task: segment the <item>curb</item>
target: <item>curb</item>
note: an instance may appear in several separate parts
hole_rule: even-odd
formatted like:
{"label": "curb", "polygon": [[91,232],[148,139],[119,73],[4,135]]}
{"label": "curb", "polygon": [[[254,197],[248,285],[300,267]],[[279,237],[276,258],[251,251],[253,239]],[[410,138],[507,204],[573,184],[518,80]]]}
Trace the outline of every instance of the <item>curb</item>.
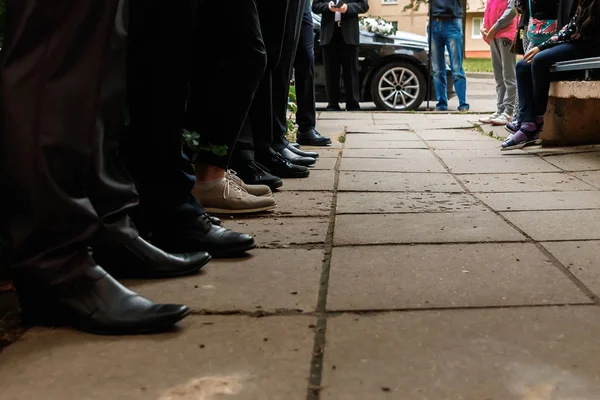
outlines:
{"label": "curb", "polygon": [[489,72],[466,72],[466,77],[469,78],[489,79],[493,78],[493,73]]}

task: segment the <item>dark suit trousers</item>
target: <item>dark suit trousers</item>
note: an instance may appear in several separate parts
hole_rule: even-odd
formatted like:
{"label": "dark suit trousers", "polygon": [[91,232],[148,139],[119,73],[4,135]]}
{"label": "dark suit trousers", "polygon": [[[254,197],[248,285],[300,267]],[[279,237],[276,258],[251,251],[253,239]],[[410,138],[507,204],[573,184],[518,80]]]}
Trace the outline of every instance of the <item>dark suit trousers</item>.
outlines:
{"label": "dark suit trousers", "polygon": [[[222,20],[218,18],[203,18],[207,15],[217,15],[222,12],[222,3],[214,1],[206,1],[198,10],[198,19],[203,21],[195,27],[194,59],[192,66],[191,95],[186,110],[186,128],[200,133],[200,144],[204,146],[215,145],[225,145],[228,150],[227,155],[219,156],[210,151],[198,151],[196,163],[216,166],[224,169],[228,168],[231,155],[245,121],[257,88],[264,74],[267,61],[266,49],[264,44],[255,0],[236,0],[234,4],[230,2],[228,6],[235,8],[235,12],[228,14],[227,22],[228,28],[222,29]],[[219,32],[218,40],[206,32]]]}
{"label": "dark suit trousers", "polygon": [[323,46],[323,60],[325,69],[326,85],[326,91],[329,104],[334,105],[340,103],[340,66],[343,72],[346,104],[358,104],[360,99],[358,75],[358,46],[345,44],[340,27],[335,26],[334,33],[331,42],[327,45]]}
{"label": "dark suit trousers", "polygon": [[315,84],[314,53],[314,30],[310,2],[306,1],[307,5],[305,9],[302,20],[299,41],[296,54],[294,61],[294,70],[297,108],[296,119],[300,132],[307,132],[316,126]]}
{"label": "dark suit trousers", "polygon": [[269,153],[272,145],[273,137],[273,72],[280,62],[282,55],[287,15],[288,9],[295,0],[272,1],[268,0],[256,0],[262,35],[267,53],[267,64],[264,75],[258,86],[246,120],[234,150],[233,161],[243,163],[254,159],[256,154],[259,158]]}
{"label": "dark suit trousers", "polygon": [[157,0],[130,1],[128,62],[128,95],[130,124],[123,139],[122,154],[138,188],[140,199],[140,212],[132,216],[143,233],[158,229],[169,229],[174,225],[196,218],[204,212],[201,206],[190,192],[196,182],[191,160],[182,153],[182,131],[184,126],[185,110],[189,92],[189,84],[193,51],[192,44],[194,23],[196,18],[196,0],[180,0],[166,4]]}
{"label": "dark suit trousers", "polygon": [[289,93],[294,61],[300,37],[301,28],[305,5],[307,0],[293,0],[290,4],[286,18],[286,23],[284,35],[283,49],[279,64],[275,69],[273,73],[273,138],[272,147],[275,151],[279,151],[286,147],[289,143],[285,137],[287,130],[287,108]]}
{"label": "dark suit trousers", "polygon": [[122,74],[117,70],[107,76],[106,71],[112,63],[122,69],[122,50],[116,41],[111,45],[118,0],[107,0],[102,2],[67,0],[53,3],[52,7],[35,0],[20,0],[7,3],[7,25],[0,72],[2,81],[2,129],[0,135],[0,154],[3,201],[7,203],[7,221],[11,242],[12,262],[16,275],[49,287],[72,284],[93,261],[87,247],[108,227],[114,239],[126,241],[138,235],[126,215],[129,208],[137,204],[137,195],[134,187],[116,156],[116,128],[122,120]]}

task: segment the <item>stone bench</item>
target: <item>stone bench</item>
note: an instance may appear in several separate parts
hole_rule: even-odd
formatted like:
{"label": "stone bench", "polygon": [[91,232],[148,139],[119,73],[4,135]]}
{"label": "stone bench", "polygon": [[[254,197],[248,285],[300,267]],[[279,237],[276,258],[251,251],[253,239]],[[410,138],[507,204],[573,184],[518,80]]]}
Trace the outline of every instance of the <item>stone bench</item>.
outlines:
{"label": "stone bench", "polygon": [[556,63],[553,67],[553,81],[550,88],[548,106],[545,118],[545,125],[541,137],[544,146],[595,144],[600,142],[600,57]]}

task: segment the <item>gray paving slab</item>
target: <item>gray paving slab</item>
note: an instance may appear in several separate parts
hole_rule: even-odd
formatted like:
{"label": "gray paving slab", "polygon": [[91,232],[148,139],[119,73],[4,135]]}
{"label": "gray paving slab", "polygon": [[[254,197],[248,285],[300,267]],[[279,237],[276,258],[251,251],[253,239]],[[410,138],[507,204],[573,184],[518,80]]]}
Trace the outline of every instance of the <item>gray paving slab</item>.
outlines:
{"label": "gray paving slab", "polygon": [[361,143],[365,142],[378,141],[397,141],[402,140],[415,141],[421,139],[412,132],[406,131],[398,131],[391,133],[379,133],[377,134],[373,133],[369,134],[355,133],[348,133],[346,139],[346,144],[351,143],[355,145]]}
{"label": "gray paving slab", "polygon": [[457,179],[461,181],[470,191],[477,192],[537,192],[560,191],[574,191],[597,190],[594,187],[566,173],[504,173],[502,174],[468,174],[457,176]]}
{"label": "gray paving slab", "polygon": [[529,173],[540,172],[560,172],[560,169],[538,157],[494,157],[486,158],[473,157],[469,158],[449,158],[444,161],[452,171],[459,174],[468,173],[508,173],[512,174],[524,171]]}
{"label": "gray paving slab", "polygon": [[338,214],[351,213],[404,213],[437,212],[481,211],[485,211],[488,209],[475,198],[469,195],[461,193],[435,193],[431,192],[427,193],[403,192],[384,193],[378,192],[339,192],[337,198],[337,206],[336,211]]}
{"label": "gray paving slab", "polygon": [[437,149],[468,149],[466,150],[475,149],[497,149],[500,156],[501,154],[500,148],[501,142],[497,140],[440,140],[438,141],[428,141],[428,145],[432,148]]}
{"label": "gray paving slab", "polygon": [[570,241],[566,242],[544,242],[541,244],[588,288],[598,296],[600,296],[600,270],[598,267],[600,264],[600,241]]}
{"label": "gray paving slab", "polygon": [[430,130],[439,129],[461,129],[472,128],[473,124],[467,121],[458,121],[443,119],[439,120],[433,120],[419,121],[415,123],[411,123],[410,125],[412,129],[419,129],[423,130],[432,129]]}
{"label": "gray paving slab", "polygon": [[370,191],[379,192],[383,191],[398,192],[446,192],[450,193],[465,192],[462,188],[452,176],[450,173],[407,173],[385,172],[362,172],[358,171],[350,172],[341,171],[339,176],[338,191]]}
{"label": "gray paving slab", "polygon": [[321,244],[324,242],[329,223],[328,218],[322,217],[274,218],[260,218],[226,221],[225,227],[234,231],[247,233],[253,235],[255,239],[257,247],[272,248],[300,244]]}
{"label": "gray paving slab", "polygon": [[475,195],[480,199],[496,211],[515,211],[538,210],[565,210],[588,209],[600,209],[600,191],[571,191],[569,192],[535,192],[513,193],[482,193]]}
{"label": "gray paving slab", "polygon": [[352,141],[350,135],[347,138],[347,142],[345,146],[345,150],[353,148],[366,149],[392,149],[396,148],[401,149],[427,149],[428,145],[422,141],[417,139],[412,141],[406,140],[384,141],[366,141],[355,143],[357,142]]}
{"label": "gray paving slab", "polygon": [[427,150],[414,149],[409,153],[408,151],[398,158],[390,159],[372,158],[374,159],[362,158],[342,158],[340,166],[340,171],[363,171],[386,172],[447,172],[441,163]]}
{"label": "gray paving slab", "polygon": [[600,227],[597,222],[600,221],[600,210],[569,210],[565,211],[529,211],[507,212],[501,214],[535,240],[540,241],[565,240],[581,240],[600,239]]}
{"label": "gray paving slab", "polygon": [[344,315],[330,320],[327,327],[327,348],[325,355],[322,399],[335,400],[367,399],[438,400],[445,399],[488,400],[534,400],[569,399],[594,400],[600,392],[600,342],[596,339],[600,333],[600,311],[594,306],[485,310],[425,311],[367,316]]}
{"label": "gray paving slab", "polygon": [[583,153],[549,156],[544,159],[563,170],[570,171],[577,171],[600,170],[600,152],[587,152]]}
{"label": "gray paving slab", "polygon": [[572,175],[593,186],[597,188],[600,188],[600,171],[587,171],[585,172],[574,172]]}
{"label": "gray paving slab", "polygon": [[377,123],[370,125],[362,124],[358,126],[350,125],[346,128],[348,134],[384,134],[392,132],[406,132],[412,130],[409,126],[405,124],[389,123]]}
{"label": "gray paving slab", "polygon": [[[344,149],[343,156],[345,158],[388,158],[393,159],[405,156],[408,151],[409,155],[413,149],[400,148],[396,147],[390,148],[348,148]],[[425,151],[430,151],[426,149],[426,145],[423,144],[418,150]],[[405,143],[403,142],[395,142],[398,143]]]}
{"label": "gray paving slab", "polygon": [[507,242],[524,240],[524,237],[499,217],[491,212],[456,212],[450,213],[383,214],[363,215],[340,215],[336,217],[334,240],[334,245],[369,244],[435,243],[478,242],[503,241]]}
{"label": "gray paving slab", "polygon": [[457,159],[479,158],[502,157],[507,159],[511,159],[515,157],[529,157],[528,154],[521,150],[516,150],[508,152],[500,152],[499,149],[493,148],[487,149],[436,149],[435,152],[438,156],[444,160],[447,159]]}
{"label": "gray paving slab", "polygon": [[258,318],[239,316],[194,316],[182,321],[180,330],[162,335],[111,337],[98,337],[61,329],[34,329],[0,355],[0,382],[3,400],[46,399],[59,400],[96,400],[117,399],[140,400],[175,400],[228,398],[249,400],[278,399],[305,399],[314,332],[308,325],[315,324],[315,318],[306,316]]}
{"label": "gray paving slab", "polygon": [[165,303],[185,304],[196,310],[215,312],[243,311],[248,312],[274,312],[280,310],[304,312],[313,312],[316,306],[323,259],[323,251],[319,249],[308,250],[302,249],[257,249],[248,253],[247,257],[228,259],[215,259],[202,269],[204,273],[183,278],[163,280],[128,281],[126,285],[146,297]]}
{"label": "gray paving slab", "polygon": [[338,147],[320,146],[308,146],[302,145],[299,150],[306,151],[316,152],[319,154],[319,158],[337,158],[342,150]]}
{"label": "gray paving slab", "polygon": [[497,142],[497,140],[491,138],[483,135],[478,131],[470,129],[418,129],[414,132],[423,139],[427,141],[442,141],[446,140],[461,141],[491,141]]}
{"label": "gray paving slab", "polygon": [[331,210],[333,193],[329,192],[292,191],[281,191],[274,194],[277,205],[277,207],[274,211],[274,215],[279,216],[317,216],[324,217],[329,216]]}
{"label": "gray paving slab", "polygon": [[554,146],[550,147],[546,146],[537,146],[527,147],[522,150],[528,153],[533,153],[542,156],[554,155],[565,154],[571,154],[594,151],[600,151],[600,145],[583,145],[579,146]]}
{"label": "gray paving slab", "polygon": [[335,170],[311,170],[309,177],[297,179],[289,178],[283,178],[283,186],[278,189],[280,191],[314,191],[333,190],[334,188]]}
{"label": "gray paving slab", "polygon": [[532,244],[514,244],[431,245],[397,246],[339,247],[334,249],[330,273],[327,306],[328,310],[373,310],[451,307],[487,307],[502,306],[593,303],[565,274],[556,267]]}
{"label": "gray paving slab", "polygon": [[312,166],[310,167],[311,171],[318,170],[333,170],[337,161],[337,158],[318,158],[316,163]]}

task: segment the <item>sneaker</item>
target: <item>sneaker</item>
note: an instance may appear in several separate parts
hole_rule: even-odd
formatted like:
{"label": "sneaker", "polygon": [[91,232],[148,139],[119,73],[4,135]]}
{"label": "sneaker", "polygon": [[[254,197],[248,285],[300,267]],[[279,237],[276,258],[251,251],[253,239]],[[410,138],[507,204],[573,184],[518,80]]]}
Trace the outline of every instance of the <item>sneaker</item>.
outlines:
{"label": "sneaker", "polygon": [[511,116],[506,113],[501,113],[500,115],[493,119],[491,119],[490,123],[495,126],[506,126],[507,123],[511,122],[512,118]]}
{"label": "sneaker", "polygon": [[243,214],[270,211],[276,208],[275,199],[271,196],[256,196],[249,193],[242,187],[233,180],[225,178],[210,189],[203,189],[198,185],[194,186],[193,194],[203,206],[207,212],[217,214]]}
{"label": "sneaker", "polygon": [[250,194],[255,196],[262,197],[264,196],[269,197],[273,196],[272,192],[269,186],[265,185],[255,185],[257,184],[251,185],[245,184],[242,179],[238,176],[236,172],[232,170],[228,170],[226,173],[226,179],[232,180],[234,182],[239,186],[245,190]]}
{"label": "sneaker", "polygon": [[512,134],[516,133],[520,128],[521,125],[519,121],[515,120],[508,122],[505,126],[505,130]]}
{"label": "sneaker", "polygon": [[486,124],[490,124],[492,120],[497,118],[503,113],[497,112],[494,113],[488,116],[480,118],[479,121],[480,122]]}

